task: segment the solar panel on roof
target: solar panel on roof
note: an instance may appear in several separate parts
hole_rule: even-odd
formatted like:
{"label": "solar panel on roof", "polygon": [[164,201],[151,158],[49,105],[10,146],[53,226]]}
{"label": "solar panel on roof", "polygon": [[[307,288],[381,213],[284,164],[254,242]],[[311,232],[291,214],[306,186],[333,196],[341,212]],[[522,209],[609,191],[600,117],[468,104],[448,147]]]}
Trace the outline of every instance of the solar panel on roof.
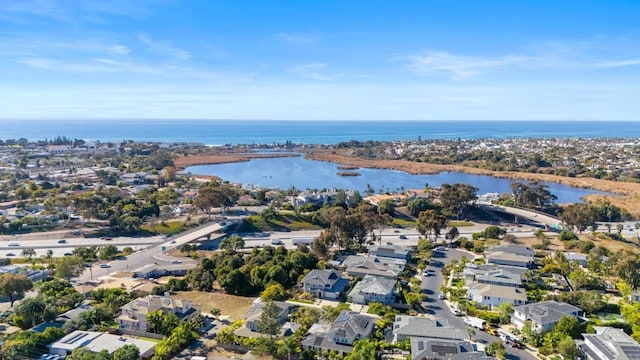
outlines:
{"label": "solar panel on roof", "polygon": [[431,346],[431,350],[436,353],[441,354],[457,354],[458,350],[457,346],[443,345],[437,345],[435,344]]}

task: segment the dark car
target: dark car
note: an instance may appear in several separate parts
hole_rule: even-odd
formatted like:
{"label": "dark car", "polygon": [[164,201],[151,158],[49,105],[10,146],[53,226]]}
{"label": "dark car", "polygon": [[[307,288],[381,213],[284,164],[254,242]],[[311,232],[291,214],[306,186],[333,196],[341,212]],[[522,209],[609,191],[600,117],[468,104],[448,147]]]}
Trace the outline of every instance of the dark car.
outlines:
{"label": "dark car", "polygon": [[67,242],[65,239],[62,239],[58,240],[59,245],[60,244],[63,244]]}

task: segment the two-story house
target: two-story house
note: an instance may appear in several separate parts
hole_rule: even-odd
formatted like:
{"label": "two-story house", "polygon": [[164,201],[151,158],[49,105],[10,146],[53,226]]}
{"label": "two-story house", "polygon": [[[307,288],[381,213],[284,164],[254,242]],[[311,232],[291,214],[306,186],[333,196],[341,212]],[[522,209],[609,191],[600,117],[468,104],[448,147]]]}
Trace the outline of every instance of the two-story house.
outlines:
{"label": "two-story house", "polygon": [[367,304],[371,302],[378,302],[384,304],[389,304],[394,301],[396,292],[396,279],[387,278],[369,275],[366,275],[363,279],[358,282],[348,294],[348,298],[350,302],[358,304]]}
{"label": "two-story house", "polygon": [[[245,315],[243,325],[234,331],[235,335],[243,337],[261,337],[266,335],[261,333],[260,324],[261,324],[262,316],[266,302],[265,302],[258,298],[253,303],[251,307]],[[277,320],[280,325],[286,325],[289,315],[297,306],[285,302],[273,301],[272,303],[276,309],[278,314],[277,316]]]}
{"label": "two-story house", "polygon": [[339,315],[330,328],[325,332],[320,331],[312,333],[302,341],[302,346],[305,350],[309,349],[326,352],[333,351],[343,354],[350,353],[353,349],[353,345],[355,341],[369,337],[373,331],[376,321],[375,317],[348,310],[343,310]]}
{"label": "two-story house", "polygon": [[631,359],[636,359],[640,358],[640,344],[620,329],[608,327],[594,327],[596,334],[582,334],[584,338],[584,342],[580,345],[580,349],[586,360],[608,360]]}
{"label": "two-story house", "polygon": [[551,300],[542,302],[515,307],[514,312],[511,318],[512,323],[519,329],[523,328],[526,321],[530,321],[534,330],[542,333],[550,331],[559,321],[564,316],[570,316],[577,317],[581,314],[581,309],[569,304]]}
{"label": "two-story house", "polygon": [[164,313],[173,313],[182,321],[189,319],[199,313],[199,309],[193,305],[189,300],[177,299],[173,299],[166,294],[164,296],[150,295],[142,298],[138,298],[126,304],[120,308],[120,314],[117,319],[121,330],[127,330],[149,332],[149,324],[147,320],[147,315],[152,312],[160,310]]}
{"label": "two-story house", "polygon": [[449,326],[436,319],[422,317],[418,317],[406,315],[396,315],[393,327],[394,342],[401,342],[408,338],[419,337],[427,338],[437,340],[464,340],[468,336],[465,330]]}
{"label": "two-story house", "polygon": [[304,292],[311,294],[318,298],[334,300],[337,300],[348,287],[349,285],[349,280],[342,277],[339,271],[333,269],[329,270],[313,269],[302,279],[302,284]]}

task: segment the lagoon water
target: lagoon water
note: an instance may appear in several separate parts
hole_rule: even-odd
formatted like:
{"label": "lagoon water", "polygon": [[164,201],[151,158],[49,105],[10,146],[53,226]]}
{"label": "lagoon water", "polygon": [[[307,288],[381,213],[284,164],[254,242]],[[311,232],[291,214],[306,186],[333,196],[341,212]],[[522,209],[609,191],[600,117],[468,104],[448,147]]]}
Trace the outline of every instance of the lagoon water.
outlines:
{"label": "lagoon water", "polygon": [[[427,184],[436,188],[442,184],[467,183],[478,187],[480,194],[493,192],[502,193],[510,193],[512,180],[495,178],[490,176],[450,172],[428,175],[413,175],[401,171],[363,168],[356,170],[362,176],[341,176],[337,175],[339,164],[309,160],[300,156],[296,157],[257,159],[244,162],[210,165],[201,165],[188,167],[185,172],[202,175],[216,175],[229,182],[256,185],[264,187],[276,187],[280,189],[287,189],[293,187],[297,189],[318,189],[331,188],[357,190],[363,193],[369,184],[377,194],[381,191],[397,192],[406,189],[422,189]],[[556,183],[546,183],[549,187],[549,191],[558,197],[557,203],[579,202],[585,195],[603,192],[593,190],[576,188]]]}

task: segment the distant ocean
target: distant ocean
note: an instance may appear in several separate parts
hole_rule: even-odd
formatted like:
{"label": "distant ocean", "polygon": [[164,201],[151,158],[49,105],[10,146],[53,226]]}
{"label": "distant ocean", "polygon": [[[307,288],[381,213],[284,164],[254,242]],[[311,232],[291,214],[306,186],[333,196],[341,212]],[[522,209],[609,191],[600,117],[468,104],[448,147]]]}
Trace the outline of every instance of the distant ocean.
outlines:
{"label": "distant ocean", "polygon": [[565,138],[575,137],[586,138],[640,138],[640,122],[591,121],[587,122],[572,121],[303,121],[191,120],[5,120],[0,122],[0,139],[25,138],[32,140],[50,139],[59,136],[106,142],[115,142],[125,140],[169,142],[195,142],[209,145],[232,144],[270,144],[287,142],[313,144],[331,144],[352,140],[405,140],[428,139],[523,138],[527,137],[546,138],[558,137]]}

